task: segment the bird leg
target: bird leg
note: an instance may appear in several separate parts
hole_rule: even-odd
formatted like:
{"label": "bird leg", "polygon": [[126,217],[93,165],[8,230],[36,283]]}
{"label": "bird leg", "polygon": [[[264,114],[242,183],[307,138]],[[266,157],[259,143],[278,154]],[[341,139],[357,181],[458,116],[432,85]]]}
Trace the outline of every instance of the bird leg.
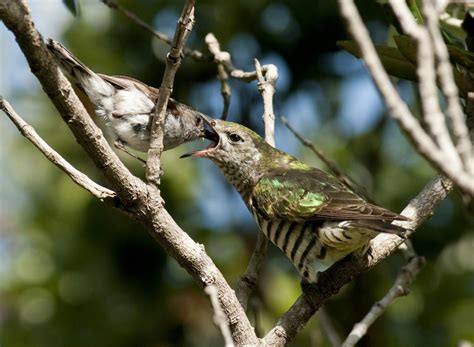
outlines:
{"label": "bird leg", "polygon": [[131,152],[126,148],[124,143],[119,139],[117,139],[114,143],[114,147],[126,153],[136,159],[137,159],[143,163],[146,164],[146,160],[143,159]]}
{"label": "bird leg", "polygon": [[309,282],[304,278],[303,277],[300,283],[301,288],[304,295],[309,304],[316,310],[318,310],[321,305],[314,302],[314,298],[316,297],[319,292],[319,287],[317,282]]}

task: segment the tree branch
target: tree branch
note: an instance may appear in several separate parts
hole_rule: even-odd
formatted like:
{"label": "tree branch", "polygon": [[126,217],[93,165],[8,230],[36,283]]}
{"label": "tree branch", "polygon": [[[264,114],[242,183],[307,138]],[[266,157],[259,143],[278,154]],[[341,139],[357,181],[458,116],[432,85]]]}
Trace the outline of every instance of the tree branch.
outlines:
{"label": "tree branch", "polygon": [[318,314],[320,323],[321,323],[322,328],[328,339],[332,347],[340,347],[341,345],[341,340],[337,332],[325,307],[321,307]]}
{"label": "tree branch", "polygon": [[60,70],[56,62],[49,53],[40,35],[34,26],[28,6],[24,0],[11,1],[7,0],[0,0],[0,17],[8,28],[14,34],[19,45],[25,56],[32,71],[36,76],[47,94],[74,135],[77,141],[85,150],[95,163],[96,167],[100,169],[124,204],[133,206],[144,189],[144,185],[139,179],[132,175],[110,147],[102,132],[92,120],[69,83]]}
{"label": "tree branch", "polygon": [[[348,29],[358,44],[363,58],[369,69],[376,85],[382,95],[391,115],[414,143],[419,152],[436,167],[454,181],[461,190],[470,195],[474,195],[474,178],[463,170],[459,170],[459,166],[451,158],[447,158],[446,152],[442,151],[420,125],[416,119],[411,113],[408,107],[397,92],[388,75],[384,69],[358,11],[353,0],[339,0],[338,2],[341,14],[346,21]],[[430,86],[426,95],[429,99],[424,101],[426,105],[424,111],[434,110],[436,119],[437,106],[431,105],[434,101],[431,96],[432,92],[432,86]],[[436,129],[439,123],[436,123],[434,132],[439,135],[437,141],[442,143],[446,140],[443,134],[440,135]],[[404,2],[400,2],[395,0],[391,0],[395,9],[403,8]],[[413,31],[412,22],[408,20],[409,29]],[[420,60],[422,66],[425,64],[429,65],[430,60],[426,62]],[[457,157],[457,151],[453,152]],[[424,54],[423,49],[419,50]],[[422,80],[427,76],[423,76]]]}
{"label": "tree branch", "polygon": [[74,167],[58,153],[45,142],[34,129],[34,128],[20,117],[6,100],[0,95],[0,107],[15,125],[23,136],[29,140],[36,148],[40,150],[46,158],[63,171],[78,185],[88,191],[97,198],[102,201],[108,200],[107,201],[112,202],[115,200],[116,196],[115,192],[96,183],[86,175],[78,170]]}
{"label": "tree branch", "polygon": [[167,55],[166,66],[159,92],[158,100],[155,107],[155,114],[152,122],[150,138],[150,148],[148,152],[148,158],[146,168],[146,174],[148,183],[158,188],[160,181],[161,170],[160,159],[163,149],[163,132],[162,125],[166,115],[167,106],[169,98],[173,90],[174,78],[177,71],[181,63],[181,57],[183,49],[187,39],[191,32],[194,24],[194,0],[187,0],[177,24],[176,30],[170,51]]}
{"label": "tree branch", "polygon": [[426,21],[429,34],[433,43],[434,52],[437,60],[437,67],[436,71],[440,82],[440,86],[447,103],[446,113],[451,121],[457,152],[463,163],[465,170],[471,174],[474,174],[474,154],[472,144],[469,138],[469,132],[464,120],[463,114],[459,99],[458,90],[454,80],[452,67],[450,63],[448,50],[443,40],[439,27],[439,12],[444,12],[444,8],[436,10],[431,1],[423,1],[423,11]]}
{"label": "tree branch", "polygon": [[[255,59],[256,74],[258,82],[258,88],[263,98],[264,112],[262,116],[265,128],[265,141],[275,147],[275,137],[274,133],[275,123],[275,116],[273,110],[273,97],[278,76],[277,68],[273,64],[268,65],[264,76],[262,67],[257,59]],[[236,294],[242,306],[246,309],[248,304],[248,299],[256,287],[266,256],[268,245],[268,240],[261,230],[258,233],[255,247],[245,273],[239,280],[236,290]],[[221,54],[230,62],[230,55],[226,52],[222,52],[220,50],[215,52]],[[208,34],[208,40],[211,42],[217,42],[213,34]]]}
{"label": "tree branch", "polygon": [[161,197],[157,189],[147,189],[145,183],[132,175],[120,161],[110,147],[100,131],[90,118],[68,82],[60,72],[55,62],[51,57],[33,23],[26,3],[22,0],[13,1],[7,0],[0,0],[0,17],[14,34],[28,61],[32,70],[72,131],[77,139],[109,181],[114,189],[128,214],[143,224],[164,249],[171,256],[203,287],[213,284],[217,288],[219,301],[228,321],[232,334],[232,338],[236,345],[257,345],[258,341],[253,329],[233,291],[215,265],[206,253],[203,246],[196,243],[180,228],[160,203]]}
{"label": "tree branch", "polygon": [[368,329],[384,312],[391,303],[398,297],[407,295],[409,292],[409,287],[425,263],[424,257],[414,257],[409,263],[402,268],[397,276],[394,284],[384,297],[379,301],[375,303],[367,314],[359,323],[355,324],[352,330],[342,345],[342,347],[350,347],[355,346],[360,339],[366,334]]}
{"label": "tree branch", "polygon": [[222,61],[221,54],[225,53],[229,54],[226,52],[221,52],[220,45],[215,36],[211,32],[205,36],[205,42],[209,50],[213,56],[215,61],[217,65],[218,74],[218,78],[221,84],[221,92],[223,99],[224,106],[221,118],[223,120],[227,119],[231,96],[231,92],[230,87],[228,83],[229,76]]}
{"label": "tree branch", "polygon": [[206,293],[210,298],[211,304],[213,308],[214,312],[214,321],[221,331],[222,336],[223,335],[226,347],[233,347],[234,345],[228,323],[220,305],[218,298],[218,291],[214,285],[209,285],[204,288]]}

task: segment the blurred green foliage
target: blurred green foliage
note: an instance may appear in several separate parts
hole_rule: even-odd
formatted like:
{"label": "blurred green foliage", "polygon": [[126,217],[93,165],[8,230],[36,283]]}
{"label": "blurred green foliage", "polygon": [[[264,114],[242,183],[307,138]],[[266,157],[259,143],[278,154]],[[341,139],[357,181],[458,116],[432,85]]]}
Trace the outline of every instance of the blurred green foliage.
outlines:
{"label": "blurred green foliage", "polygon": [[[118,212],[101,204],[75,185],[61,172],[48,162],[1,116],[3,136],[1,158],[2,205],[0,239],[0,345],[17,347],[42,346],[219,346],[224,342],[214,325],[208,299],[189,277],[140,226]],[[197,1],[196,24],[190,40],[190,46],[204,50],[203,37],[212,30],[240,68],[253,69],[253,57],[278,65],[280,75],[275,101],[277,114],[284,114],[293,125],[368,189],[375,200],[394,211],[401,210],[435,173],[427,163],[417,155],[395,125],[387,116],[367,73],[360,62],[336,46],[336,41],[348,39],[334,1]],[[474,283],[473,222],[457,192],[453,192],[413,237],[417,252],[427,257],[427,265],[415,282],[410,295],[397,300],[360,342],[359,346],[452,346],[462,339],[473,341]],[[165,153],[163,191],[167,208],[181,226],[197,241],[203,245],[232,285],[244,271],[254,243],[257,228],[237,195],[212,164],[203,160],[177,160],[184,147]],[[66,17],[68,24],[60,40],[96,72],[134,76],[155,87],[160,85],[166,48],[135,25],[97,1],[90,0],[81,2],[81,17],[74,18],[66,11],[60,1],[47,3],[51,11]],[[49,143],[79,168],[101,183],[106,184],[75,142],[46,97],[34,83],[15,87],[12,77],[10,100]],[[344,337],[351,328],[390,287],[403,261],[399,255],[395,255],[347,286],[326,305],[339,334]],[[266,332],[299,295],[299,278],[287,259],[275,247],[271,247],[261,284],[251,310],[261,332]],[[213,116],[220,115],[222,104],[215,65],[186,59],[177,75],[173,97]],[[232,93],[230,120],[242,122],[261,132],[261,99],[255,85],[231,81]],[[122,4],[162,31],[172,33],[183,2],[122,0]],[[383,9],[371,1],[357,1],[364,19],[378,44],[385,44],[388,31]],[[322,166],[308,149],[302,148],[287,130],[277,125],[277,146],[314,165]],[[295,346],[329,346],[316,316],[290,345]],[[415,111],[418,107],[413,85],[401,81],[397,86]],[[140,178],[145,170],[134,159],[119,155]],[[32,0],[33,11],[41,7],[39,0]],[[2,34],[3,39],[13,41],[11,35]],[[28,74],[30,69],[24,63],[21,67]],[[1,76],[9,76],[2,66]]]}

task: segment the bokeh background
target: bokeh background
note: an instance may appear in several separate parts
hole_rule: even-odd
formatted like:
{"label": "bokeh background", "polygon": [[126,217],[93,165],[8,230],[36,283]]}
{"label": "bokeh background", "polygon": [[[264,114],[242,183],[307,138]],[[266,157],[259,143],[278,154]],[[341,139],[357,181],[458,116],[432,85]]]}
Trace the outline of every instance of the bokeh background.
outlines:
{"label": "bokeh background", "polygon": [[[141,227],[110,207],[106,207],[77,186],[21,137],[6,117],[0,116],[1,137],[0,154],[0,345],[10,347],[49,346],[219,346],[224,342],[212,322],[212,313],[207,297],[184,272]],[[203,37],[213,31],[238,68],[253,70],[253,57],[278,66],[280,76],[275,100],[276,114],[286,116],[292,125],[363,185],[378,203],[399,212],[436,172],[415,152],[388,115],[363,63],[337,48],[335,41],[348,38],[333,1],[198,0],[196,24],[188,45],[205,51]],[[452,193],[412,238],[418,252],[427,258],[427,264],[413,285],[410,295],[397,300],[370,330],[359,346],[454,346],[461,340],[474,340],[474,240],[473,221],[457,192]],[[202,144],[190,144],[164,154],[165,174],[162,187],[167,209],[184,229],[207,250],[232,285],[243,272],[254,245],[257,228],[240,199],[213,164],[203,159],[178,160],[179,155]],[[97,0],[82,0],[81,15],[74,18],[60,0],[30,0],[33,18],[44,37],[52,37],[63,43],[96,72],[133,76],[153,86],[160,86],[167,47]],[[51,145],[75,165],[102,184],[106,184],[71,135],[34,78],[12,35],[1,23],[0,28],[0,91]],[[344,337],[391,285],[403,261],[397,253],[343,289],[325,305],[339,334]],[[287,259],[272,245],[257,297],[252,301],[250,317],[264,334],[300,294],[299,278]],[[173,97],[213,116],[220,116],[222,103],[215,65],[186,59],[177,75]],[[231,81],[232,97],[229,120],[241,122],[262,133],[262,102],[255,83]],[[119,1],[157,29],[171,35],[184,2],[168,0]],[[374,1],[357,2],[374,40],[384,44],[388,32],[382,9]],[[277,121],[276,146],[309,163],[323,168],[321,163]],[[317,314],[290,345],[295,346],[329,346]],[[414,109],[418,108],[412,83],[397,81],[401,93]],[[118,154],[137,176],[144,177],[144,169],[135,159]]]}

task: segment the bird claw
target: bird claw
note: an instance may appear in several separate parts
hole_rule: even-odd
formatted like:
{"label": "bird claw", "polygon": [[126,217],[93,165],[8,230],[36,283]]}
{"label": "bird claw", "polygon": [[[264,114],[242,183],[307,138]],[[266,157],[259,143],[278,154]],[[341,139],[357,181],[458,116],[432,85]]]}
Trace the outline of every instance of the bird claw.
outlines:
{"label": "bird claw", "polygon": [[114,147],[122,151],[136,159],[140,161],[144,164],[146,165],[146,160],[145,160],[131,152],[125,147],[124,143],[120,140],[116,140],[114,143]]}
{"label": "bird claw", "polygon": [[314,301],[320,291],[317,282],[315,283],[309,282],[305,279],[302,279],[300,283],[301,288],[304,295],[309,304],[316,310],[321,306],[321,304]]}

